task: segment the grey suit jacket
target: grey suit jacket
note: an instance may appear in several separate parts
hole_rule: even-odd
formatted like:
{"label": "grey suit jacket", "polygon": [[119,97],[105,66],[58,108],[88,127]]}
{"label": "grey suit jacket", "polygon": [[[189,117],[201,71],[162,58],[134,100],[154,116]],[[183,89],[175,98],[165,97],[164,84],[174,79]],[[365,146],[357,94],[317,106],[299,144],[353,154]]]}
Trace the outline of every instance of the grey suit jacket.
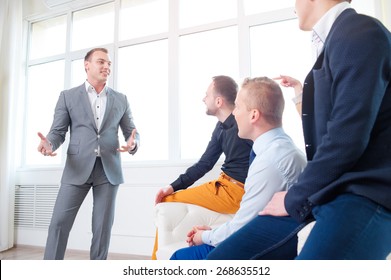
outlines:
{"label": "grey suit jacket", "polygon": [[[51,144],[54,152],[64,141],[67,132],[70,128],[70,139],[67,154],[66,162],[61,182],[63,183],[79,185],[84,184],[91,174],[96,160],[96,151],[100,145],[101,159],[106,176],[111,184],[116,185],[123,183],[123,179],[120,154],[117,150],[120,145],[118,137],[118,128],[121,128],[125,141],[130,137],[132,131],[135,127],[128,101],[126,96],[110,88],[107,89],[107,102],[105,114],[99,132],[96,126],[87,92],[84,84],[68,90],[62,91],[56,105],[53,123],[47,137]],[[137,134],[136,139],[138,148],[139,140],[139,135]]]}

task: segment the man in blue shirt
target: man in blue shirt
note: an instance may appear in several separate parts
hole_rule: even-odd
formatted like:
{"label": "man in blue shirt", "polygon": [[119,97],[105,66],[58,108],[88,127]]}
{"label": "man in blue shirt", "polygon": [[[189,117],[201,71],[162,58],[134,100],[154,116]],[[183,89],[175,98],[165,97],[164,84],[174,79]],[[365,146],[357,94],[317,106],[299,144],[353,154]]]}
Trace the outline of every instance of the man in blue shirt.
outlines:
{"label": "man in blue shirt", "polygon": [[[180,202],[198,205],[220,213],[231,214],[235,213],[238,209],[244,192],[243,183],[247,175],[249,164],[249,157],[252,145],[252,141],[238,138],[238,128],[232,112],[235,106],[234,102],[237,94],[238,87],[235,81],[231,77],[225,76],[215,76],[207,89],[206,94],[203,100],[206,106],[206,111],[207,115],[215,116],[218,120],[210,141],[204,153],[197,163],[188,168],[185,173],[180,175],[176,180],[166,187],[160,189],[156,196],[155,203],[166,202]],[[190,188],[188,187],[201,178],[212,169],[223,153],[225,158],[221,168],[222,171],[218,179]],[[155,240],[155,247],[152,255],[152,259],[156,258],[155,253],[157,250],[157,243]]]}

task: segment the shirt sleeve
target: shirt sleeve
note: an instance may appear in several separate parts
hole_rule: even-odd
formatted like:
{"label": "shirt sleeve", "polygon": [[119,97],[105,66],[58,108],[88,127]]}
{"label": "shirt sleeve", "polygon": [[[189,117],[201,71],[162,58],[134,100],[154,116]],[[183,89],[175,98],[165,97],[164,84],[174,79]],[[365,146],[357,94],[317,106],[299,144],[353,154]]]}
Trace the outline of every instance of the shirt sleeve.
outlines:
{"label": "shirt sleeve", "polygon": [[[250,168],[248,177],[245,183],[246,189],[238,211],[233,218],[233,219],[212,230],[203,232],[202,239],[204,243],[213,246],[217,246],[223,241],[246,224],[259,214],[257,213],[262,210],[270,200],[275,192],[286,190],[287,187],[284,179],[281,173],[275,165],[267,161],[254,161]],[[254,170],[258,170],[255,173]]]}

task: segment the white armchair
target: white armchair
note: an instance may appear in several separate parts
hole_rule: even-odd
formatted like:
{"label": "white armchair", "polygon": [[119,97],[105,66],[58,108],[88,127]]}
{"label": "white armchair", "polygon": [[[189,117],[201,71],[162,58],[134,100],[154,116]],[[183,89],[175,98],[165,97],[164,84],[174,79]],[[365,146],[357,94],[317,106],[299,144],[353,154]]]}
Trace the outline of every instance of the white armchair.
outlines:
{"label": "white armchair", "polygon": [[[194,225],[207,225],[213,228],[218,226],[230,220],[235,214],[224,214],[218,213],[197,205],[175,202],[168,203],[160,203],[155,206],[155,225],[158,230],[158,249],[156,253],[157,260],[166,260],[170,258],[175,251],[188,246],[186,242],[186,235]],[[299,239],[298,244],[298,251],[299,253],[309,233],[313,226],[313,222],[302,229],[298,234]]]}
{"label": "white armchair", "polygon": [[207,225],[211,227],[216,227],[231,219],[235,215],[231,214],[221,214],[197,205],[175,202],[171,202],[167,203],[160,203],[155,206],[155,224],[158,231],[158,249],[156,253],[157,260],[168,260],[176,250],[189,246],[186,242],[186,235],[194,225]]}

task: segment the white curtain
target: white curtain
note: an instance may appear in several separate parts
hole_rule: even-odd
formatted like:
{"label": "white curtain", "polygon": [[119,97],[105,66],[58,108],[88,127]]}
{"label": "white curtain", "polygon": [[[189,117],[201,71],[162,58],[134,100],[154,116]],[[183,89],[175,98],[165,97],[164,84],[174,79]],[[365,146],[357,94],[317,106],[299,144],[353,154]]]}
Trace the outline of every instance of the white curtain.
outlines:
{"label": "white curtain", "polygon": [[20,91],[18,80],[21,71],[22,44],[22,32],[23,28],[22,9],[22,0],[1,0],[0,3],[0,252],[13,246],[14,240],[14,185],[15,179],[15,157],[20,147],[16,147],[16,125],[19,118],[16,110]]}

